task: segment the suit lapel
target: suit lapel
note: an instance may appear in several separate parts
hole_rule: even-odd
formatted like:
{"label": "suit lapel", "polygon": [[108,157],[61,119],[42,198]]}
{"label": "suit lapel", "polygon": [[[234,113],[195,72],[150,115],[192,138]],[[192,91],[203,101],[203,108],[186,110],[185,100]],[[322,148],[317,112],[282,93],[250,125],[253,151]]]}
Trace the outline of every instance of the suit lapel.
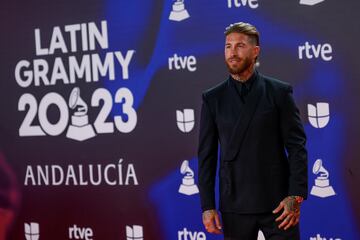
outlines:
{"label": "suit lapel", "polygon": [[241,107],[240,111],[239,118],[236,123],[234,130],[230,138],[229,144],[225,156],[224,161],[233,161],[240,150],[248,128],[250,124],[258,105],[260,98],[264,91],[264,85],[262,77],[258,74],[253,84],[252,89],[248,95],[245,104],[242,103],[239,96],[236,91],[234,87],[230,86],[236,94],[236,102],[240,108]]}

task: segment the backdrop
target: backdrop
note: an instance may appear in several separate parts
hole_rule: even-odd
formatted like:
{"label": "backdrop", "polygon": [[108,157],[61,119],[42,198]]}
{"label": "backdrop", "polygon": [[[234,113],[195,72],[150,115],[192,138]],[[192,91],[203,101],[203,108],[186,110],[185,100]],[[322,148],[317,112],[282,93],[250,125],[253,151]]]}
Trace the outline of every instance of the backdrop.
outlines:
{"label": "backdrop", "polygon": [[202,226],[200,204],[197,183],[197,146],[202,91],[226,79],[228,75],[224,62],[224,30],[230,23],[242,21],[253,23],[261,33],[261,50],[258,71],[290,83],[294,88],[294,96],[300,111],[308,138],[307,146],[309,154],[309,199],[303,203],[301,222],[301,239],[359,239],[360,205],[360,172],[358,137],[360,132],[358,52],[360,36],[358,20],[359,1],[303,0],[280,1],[240,0],[196,1],[155,0],[151,1],[93,0],[34,1],[4,0],[0,11],[0,79],[0,239],[60,239],[136,240],[144,239],[189,240],[222,239],[222,237],[207,234]]}

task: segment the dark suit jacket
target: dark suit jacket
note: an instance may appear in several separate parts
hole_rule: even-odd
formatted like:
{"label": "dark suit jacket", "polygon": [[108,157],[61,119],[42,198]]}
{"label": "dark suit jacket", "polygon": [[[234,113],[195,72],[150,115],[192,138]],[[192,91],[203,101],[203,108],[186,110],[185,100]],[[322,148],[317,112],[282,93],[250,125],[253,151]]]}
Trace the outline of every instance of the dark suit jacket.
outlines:
{"label": "dark suit jacket", "polygon": [[288,84],[275,79],[264,76],[255,71],[251,90],[246,99],[245,104],[241,101],[233,82],[230,78],[216,86],[204,92],[201,114],[198,155],[199,165],[198,179],[202,210],[216,209],[214,188],[218,158],[218,146],[220,146],[219,186],[220,196],[220,211],[225,212],[251,213],[271,212],[286,196],[293,195],[307,197],[307,152],[305,148],[306,137],[303,129],[298,110],[292,96],[292,87]]}

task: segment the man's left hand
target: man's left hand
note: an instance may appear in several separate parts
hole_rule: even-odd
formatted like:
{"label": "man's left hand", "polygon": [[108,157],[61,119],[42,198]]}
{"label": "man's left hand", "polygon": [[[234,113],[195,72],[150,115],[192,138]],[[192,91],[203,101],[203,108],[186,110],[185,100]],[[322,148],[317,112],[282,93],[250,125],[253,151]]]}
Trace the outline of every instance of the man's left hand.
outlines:
{"label": "man's left hand", "polygon": [[284,209],[282,213],[275,221],[277,222],[282,221],[280,225],[278,226],[280,229],[283,228],[286,230],[292,226],[294,226],[299,223],[300,215],[300,206],[302,201],[301,197],[292,196],[288,196],[282,201],[281,201],[279,205],[273,212],[275,214],[279,213],[281,209]]}

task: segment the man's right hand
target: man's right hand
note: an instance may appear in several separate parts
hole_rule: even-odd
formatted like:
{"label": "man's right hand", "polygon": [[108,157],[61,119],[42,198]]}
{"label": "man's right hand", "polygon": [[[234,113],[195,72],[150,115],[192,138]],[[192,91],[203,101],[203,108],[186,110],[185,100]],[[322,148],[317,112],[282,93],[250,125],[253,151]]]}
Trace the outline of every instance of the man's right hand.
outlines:
{"label": "man's right hand", "polygon": [[210,210],[207,210],[203,212],[202,217],[203,223],[207,232],[217,234],[222,234],[221,230],[222,228],[219,215],[217,211],[214,209]]}

